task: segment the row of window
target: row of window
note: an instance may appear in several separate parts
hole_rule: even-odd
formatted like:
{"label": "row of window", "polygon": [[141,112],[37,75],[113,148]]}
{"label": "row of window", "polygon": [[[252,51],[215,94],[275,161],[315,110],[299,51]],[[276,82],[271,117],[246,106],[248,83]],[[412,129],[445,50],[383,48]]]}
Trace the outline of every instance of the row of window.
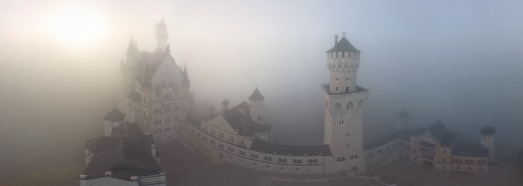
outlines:
{"label": "row of window", "polygon": [[[391,149],[396,147],[397,146],[398,146],[396,142],[395,142],[390,145],[385,146],[384,149],[385,151],[389,151]],[[383,151],[383,147],[380,147],[377,151],[376,153],[379,154],[381,154]],[[376,152],[371,152],[367,155],[370,156],[371,156],[371,157],[375,155],[375,153]]]}
{"label": "row of window", "polygon": [[[481,164],[483,164],[487,162],[484,160],[476,160],[476,163]],[[465,163],[472,164],[474,163],[474,160],[465,160]],[[455,157],[454,162],[463,162],[463,160],[459,158],[456,158]]]}
{"label": "row of window", "polygon": [[[271,156],[264,156],[263,160],[267,161],[271,161],[273,160]],[[258,154],[250,154],[250,157],[254,159],[259,159],[259,158]],[[293,163],[303,163],[302,159],[295,159],[294,158]],[[316,163],[319,161],[316,159],[309,159],[308,163]],[[284,158],[280,158],[279,157],[278,162],[282,162],[286,163],[287,161],[288,160]],[[241,150],[237,153],[243,156],[246,156],[246,152]],[[231,147],[229,147],[228,146],[227,151],[231,152],[235,152],[235,149]],[[224,144],[219,143],[218,146],[220,148],[224,148]],[[215,145],[217,143],[213,140],[210,141],[212,145]],[[204,136],[204,138],[203,136],[204,141],[208,141],[208,138]],[[230,140],[234,140],[235,139],[231,137]],[[201,137],[198,132],[198,137]],[[356,153],[356,157],[357,159],[357,155]],[[193,131],[192,131],[193,133],[195,132]],[[243,140],[242,141],[243,143]]]}
{"label": "row of window", "polygon": [[175,84],[171,81],[169,82],[165,82],[165,81],[161,83],[161,87],[164,88],[169,87],[173,87],[174,85]]}
{"label": "row of window", "polygon": [[165,128],[164,130],[160,129],[156,129],[154,130],[154,134],[161,134],[163,131],[168,132],[172,129],[169,127]]}
{"label": "row of window", "polygon": [[[154,121],[154,125],[160,125],[162,124],[162,120],[161,119],[157,119],[155,120]],[[176,122],[180,120],[180,117],[179,116],[175,116],[174,119],[175,123]],[[165,118],[165,123],[170,123],[171,119],[170,121],[170,118]]]}
{"label": "row of window", "polygon": [[343,58],[346,56],[350,58],[351,56],[355,58],[359,58],[359,54],[358,53],[350,52],[342,52],[341,51],[341,55],[339,55],[340,52],[331,52],[330,55],[331,59],[332,58],[335,56],[337,58],[340,56]]}
{"label": "row of window", "polygon": [[[154,114],[159,114],[164,113],[171,112],[171,107],[167,107],[163,109],[164,111],[163,113],[161,108],[155,108],[154,110]],[[173,107],[174,111],[182,110],[183,107],[183,111],[184,109],[185,111],[185,105],[182,107],[179,106],[180,105],[176,105]]]}

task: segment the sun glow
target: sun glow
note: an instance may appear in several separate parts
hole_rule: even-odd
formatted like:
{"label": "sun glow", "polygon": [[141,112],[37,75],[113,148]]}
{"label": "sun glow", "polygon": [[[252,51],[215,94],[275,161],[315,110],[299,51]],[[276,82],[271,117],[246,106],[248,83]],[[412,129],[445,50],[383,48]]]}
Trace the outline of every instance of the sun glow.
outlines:
{"label": "sun glow", "polygon": [[83,48],[95,45],[99,43],[107,33],[108,29],[108,23],[101,13],[95,9],[87,7],[75,6],[68,6],[66,7],[62,7],[50,13],[44,22],[44,28],[49,35],[53,37],[53,39],[60,42],[68,47]]}

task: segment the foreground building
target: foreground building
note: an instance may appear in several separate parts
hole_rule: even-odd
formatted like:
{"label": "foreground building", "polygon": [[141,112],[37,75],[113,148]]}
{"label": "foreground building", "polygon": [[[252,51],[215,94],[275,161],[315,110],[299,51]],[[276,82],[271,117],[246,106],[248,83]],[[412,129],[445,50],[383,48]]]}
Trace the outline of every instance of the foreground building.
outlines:
{"label": "foreground building", "polygon": [[[487,172],[489,163],[489,147],[494,148],[488,143],[484,143],[485,139],[482,139],[483,144],[467,144],[454,141],[454,137],[444,125],[439,121],[427,128],[421,128],[415,131],[410,138],[410,148],[409,152],[411,161],[417,164],[437,170],[448,171],[475,172]],[[482,138],[493,138],[493,133],[492,136],[482,136]]]}
{"label": "foreground building", "polygon": [[[144,135],[141,131],[137,123],[123,122],[119,123],[109,120],[118,120],[125,116],[115,108],[107,114],[104,120],[105,127],[104,132],[105,136],[90,140],[85,144],[86,166],[84,171],[80,176],[80,186],[89,186],[108,185],[121,186],[140,186],[144,185],[159,186],[166,186],[165,172],[159,167],[159,155],[156,150],[152,135]],[[107,123],[111,123],[114,125],[107,131]]]}

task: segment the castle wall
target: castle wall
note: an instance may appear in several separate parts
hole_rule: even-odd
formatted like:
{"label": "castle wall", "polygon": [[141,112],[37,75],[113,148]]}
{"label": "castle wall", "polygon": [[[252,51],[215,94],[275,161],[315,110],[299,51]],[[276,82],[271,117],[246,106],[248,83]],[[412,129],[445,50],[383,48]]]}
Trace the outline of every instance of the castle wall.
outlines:
{"label": "castle wall", "polygon": [[400,138],[396,138],[377,147],[370,149],[365,150],[364,155],[365,163],[369,171],[375,171],[378,169],[383,167],[396,161],[402,157],[407,147]]}
{"label": "castle wall", "polygon": [[198,139],[201,144],[211,151],[214,156],[232,164],[257,170],[276,173],[293,174],[321,174],[325,173],[324,163],[327,156],[302,156],[282,155],[250,150],[245,147],[237,145],[229,141],[214,136],[200,130],[194,126],[185,123],[182,125],[183,129],[179,132],[187,132]]}

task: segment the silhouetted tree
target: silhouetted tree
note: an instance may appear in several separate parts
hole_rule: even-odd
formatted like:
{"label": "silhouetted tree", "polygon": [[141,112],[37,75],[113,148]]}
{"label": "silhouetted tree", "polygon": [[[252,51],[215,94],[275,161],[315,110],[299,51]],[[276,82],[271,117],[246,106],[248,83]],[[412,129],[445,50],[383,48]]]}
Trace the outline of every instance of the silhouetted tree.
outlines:
{"label": "silhouetted tree", "polygon": [[516,159],[515,164],[516,168],[520,171],[520,174],[523,178],[523,147],[522,149],[521,147],[516,155]]}
{"label": "silhouetted tree", "polygon": [[495,134],[496,130],[495,128],[488,126],[481,128],[479,131],[482,136],[489,136]]}

